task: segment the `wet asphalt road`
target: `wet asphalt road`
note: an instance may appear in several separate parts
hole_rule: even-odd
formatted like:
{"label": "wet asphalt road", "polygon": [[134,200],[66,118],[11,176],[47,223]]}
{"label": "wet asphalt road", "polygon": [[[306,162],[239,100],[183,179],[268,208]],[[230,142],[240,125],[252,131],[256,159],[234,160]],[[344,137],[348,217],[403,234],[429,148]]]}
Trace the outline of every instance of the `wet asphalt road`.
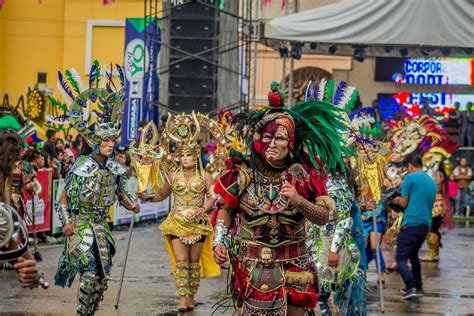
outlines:
{"label": "wet asphalt road", "polygon": [[[135,229],[133,235],[119,309],[114,308],[115,297],[125,253],[127,231],[113,231],[117,244],[117,250],[108,291],[97,315],[178,315],[174,311],[177,301],[174,288],[174,281],[169,266],[168,257],[164,249],[164,242],[157,224],[153,223]],[[474,224],[469,228],[462,224],[442,235],[444,246],[441,250],[441,262],[434,264],[423,264],[423,272],[425,296],[405,303],[401,298],[398,290],[403,287],[398,273],[385,274],[386,282],[384,286],[385,315],[474,315]],[[15,272],[0,270],[0,315],[75,315],[76,302],[77,280],[71,289],[63,289],[52,285],[48,290],[38,289],[31,290],[21,288],[17,282]],[[197,296],[197,305],[195,310],[181,315],[211,315],[213,305],[222,298],[225,290],[226,270],[221,278],[205,279],[201,281],[201,287]],[[44,259],[41,266],[48,280],[52,283],[59,253],[63,245],[44,245],[41,249]],[[379,291],[376,285],[375,268],[373,262],[368,277],[368,315],[381,315],[380,308]],[[388,248],[384,250],[387,266],[393,260]],[[226,312],[219,311],[214,315],[232,315],[232,309]]]}

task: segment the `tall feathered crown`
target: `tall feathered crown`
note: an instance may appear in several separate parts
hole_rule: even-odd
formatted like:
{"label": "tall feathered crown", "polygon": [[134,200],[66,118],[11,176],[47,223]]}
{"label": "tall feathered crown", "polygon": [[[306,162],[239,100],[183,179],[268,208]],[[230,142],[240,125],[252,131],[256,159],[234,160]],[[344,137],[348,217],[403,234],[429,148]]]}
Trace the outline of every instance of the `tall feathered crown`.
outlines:
{"label": "tall feathered crown", "polygon": [[387,135],[391,140],[391,145],[393,152],[405,156],[413,152],[418,148],[426,151],[435,143],[443,140],[445,132],[441,127],[437,120],[427,115],[422,115],[419,119],[414,119],[409,116],[405,116],[401,121],[387,121],[387,128],[388,132]]}
{"label": "tall feathered crown", "polygon": [[[67,70],[64,73],[58,72],[58,88],[66,104],[67,114],[55,117],[47,117],[48,122],[58,124],[72,124],[75,129],[83,136],[88,144],[93,148],[101,143],[102,140],[108,138],[116,139],[120,136],[123,111],[125,100],[125,78],[122,66],[116,65],[116,70],[118,74],[119,82],[115,83],[112,74],[113,70],[112,65],[110,71],[105,71],[101,83],[101,68],[99,63],[96,59],[92,65],[89,75],[89,85],[85,86],[75,69]],[[96,104],[99,110],[92,110],[92,114],[97,117],[97,122],[91,126],[89,124],[90,117],[89,112],[92,104]],[[52,102],[61,103],[53,98],[52,98]]]}

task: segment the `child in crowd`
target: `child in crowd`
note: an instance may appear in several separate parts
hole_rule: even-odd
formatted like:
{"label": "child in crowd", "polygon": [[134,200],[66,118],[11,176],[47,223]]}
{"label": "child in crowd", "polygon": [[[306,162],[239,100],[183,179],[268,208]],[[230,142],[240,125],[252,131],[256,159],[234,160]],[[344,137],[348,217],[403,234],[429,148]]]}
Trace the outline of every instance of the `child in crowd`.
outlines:
{"label": "child in crowd", "polygon": [[458,183],[455,179],[455,177],[454,173],[451,173],[449,177],[448,188],[448,196],[453,208],[455,207],[455,200],[458,193]]}

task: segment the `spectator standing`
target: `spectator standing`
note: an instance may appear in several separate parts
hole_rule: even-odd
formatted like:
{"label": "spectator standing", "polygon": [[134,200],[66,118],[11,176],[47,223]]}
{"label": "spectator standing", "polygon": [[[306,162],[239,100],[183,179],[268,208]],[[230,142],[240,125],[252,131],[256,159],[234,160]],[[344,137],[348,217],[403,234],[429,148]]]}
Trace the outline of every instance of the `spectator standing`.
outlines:
{"label": "spectator standing", "polygon": [[455,179],[454,173],[451,173],[450,176],[450,180],[448,183],[448,196],[450,200],[452,207],[455,208],[455,205],[456,197],[458,193],[458,184],[456,180]]}
{"label": "spectator standing", "polygon": [[469,182],[472,176],[472,169],[468,165],[466,158],[461,158],[460,163],[454,170],[454,175],[456,180],[458,184],[458,192],[456,198],[456,204],[455,209],[456,215],[461,216],[465,216],[465,208],[467,204],[467,197]]}
{"label": "spectator standing", "polygon": [[462,118],[463,122],[462,124],[461,135],[463,142],[464,145],[468,147],[473,147],[474,145],[474,108],[472,104],[472,102],[468,102],[467,105],[466,112],[463,113]]}
{"label": "spectator standing", "polygon": [[[418,255],[419,250],[424,242],[430,229],[432,221],[432,209],[434,205],[437,189],[436,183],[428,174],[422,171],[422,160],[420,156],[415,153],[406,157],[406,162],[408,166],[408,173],[403,180],[401,196],[394,199],[394,203],[398,204],[405,209],[401,228],[397,238],[397,248],[396,259],[399,269],[400,274],[405,284],[405,288],[402,291],[403,295],[403,299],[410,299],[414,297],[423,295],[422,286],[421,264]],[[411,263],[411,270],[408,265],[408,259]]]}
{"label": "spectator standing", "polygon": [[56,131],[50,129],[46,131],[46,136],[48,139],[44,144],[42,150],[55,158],[57,157],[56,146]]}

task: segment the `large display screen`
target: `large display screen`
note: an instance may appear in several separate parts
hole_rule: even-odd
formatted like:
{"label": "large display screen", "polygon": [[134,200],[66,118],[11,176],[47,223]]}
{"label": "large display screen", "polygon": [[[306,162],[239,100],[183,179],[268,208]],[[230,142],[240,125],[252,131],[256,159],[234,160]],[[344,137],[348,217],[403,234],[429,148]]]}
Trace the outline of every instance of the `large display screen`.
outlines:
{"label": "large display screen", "polygon": [[394,113],[400,109],[400,105],[403,105],[405,112],[416,117],[420,115],[421,105],[428,101],[430,107],[434,109],[438,113],[443,115],[436,118],[441,119],[446,119],[450,111],[453,110],[455,104],[459,103],[461,111],[466,111],[469,102],[474,103],[474,94],[441,93],[425,93],[403,92],[399,92],[394,94],[384,93],[378,94],[378,105],[383,119],[391,119]]}
{"label": "large display screen", "polygon": [[376,58],[375,77],[376,81],[389,81],[403,84],[438,85],[474,85],[474,58],[452,58],[448,57],[444,58],[396,58],[381,57]]}

